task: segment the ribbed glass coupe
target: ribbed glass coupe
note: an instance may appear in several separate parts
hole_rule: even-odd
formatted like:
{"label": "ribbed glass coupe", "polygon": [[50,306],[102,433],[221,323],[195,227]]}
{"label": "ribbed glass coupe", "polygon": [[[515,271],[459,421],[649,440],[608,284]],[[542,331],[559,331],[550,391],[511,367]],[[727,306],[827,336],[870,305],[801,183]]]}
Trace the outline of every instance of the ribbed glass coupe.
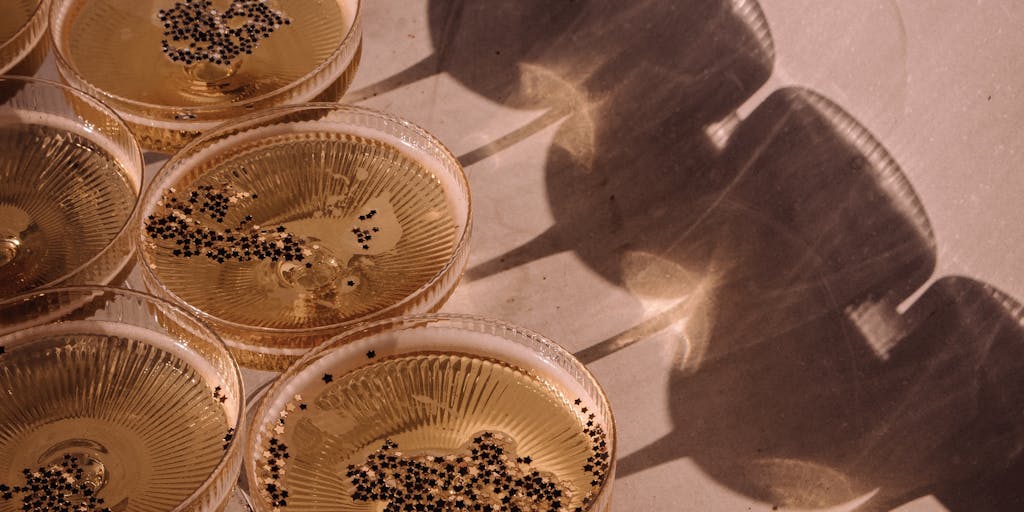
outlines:
{"label": "ribbed glass coupe", "polygon": [[459,315],[420,315],[367,323],[330,340],[291,367],[275,381],[259,404],[249,429],[245,454],[246,474],[256,511],[286,510],[297,511],[331,510],[346,511],[457,510],[608,511],[615,459],[615,428],[611,408],[599,384],[580,362],[550,340],[521,328],[498,321]]}
{"label": "ribbed glass coupe", "polygon": [[[39,69],[49,49],[46,33],[50,0],[5,0],[0,18],[0,75],[10,75],[31,76]],[[4,93],[0,88],[0,96]]]}
{"label": "ribbed glass coupe", "polygon": [[69,84],[95,95],[113,107],[128,121],[145,149],[172,153],[200,134],[221,123],[259,109],[316,100],[335,101],[342,96],[354,77],[361,56],[360,0],[56,0],[50,21],[59,72]]}
{"label": "ribbed glass coupe", "polygon": [[0,300],[25,292],[51,286],[85,284],[118,284],[132,262],[133,240],[129,234],[142,180],[143,161],[141,151],[127,127],[113,111],[85,94],[56,83],[28,78],[0,77],[0,91],[11,93],[0,99]]}
{"label": "ribbed glass coupe", "polygon": [[5,392],[0,404],[0,511],[39,510],[77,512],[122,511],[156,512],[181,511],[212,512],[220,507],[235,483],[241,463],[239,443],[236,439],[245,406],[240,372],[220,338],[184,309],[143,293],[103,287],[68,287],[36,292],[0,301],[0,388]]}
{"label": "ribbed glass coupe", "polygon": [[459,162],[437,139],[412,123],[378,111],[323,103],[273,109],[241,119],[197,140],[169,160],[145,194],[137,229],[146,284],[152,292],[189,306],[221,333],[243,366],[281,370],[314,346],[360,321],[438,309],[452,292],[466,265],[471,219],[469,187]]}

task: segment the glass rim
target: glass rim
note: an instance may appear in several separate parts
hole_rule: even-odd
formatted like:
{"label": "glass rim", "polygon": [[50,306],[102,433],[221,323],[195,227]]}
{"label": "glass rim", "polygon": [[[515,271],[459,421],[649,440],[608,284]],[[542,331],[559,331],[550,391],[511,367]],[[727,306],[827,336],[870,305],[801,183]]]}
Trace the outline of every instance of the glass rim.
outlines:
{"label": "glass rim", "polygon": [[[39,0],[35,8],[26,21],[10,38],[5,41],[0,42],[0,50],[11,44],[15,44],[31,30],[33,23],[38,22],[38,17],[46,13],[46,7],[50,4],[51,0]],[[44,36],[45,30],[41,30],[37,39],[33,44],[29,46],[28,53]],[[10,64],[16,65],[18,61],[15,61]],[[1,75],[8,70],[2,70]]]}
{"label": "glass rim", "polygon": [[[36,288],[41,289],[56,286],[78,274],[96,262],[118,241],[126,237],[130,237],[135,225],[133,221],[141,207],[144,188],[144,158],[142,150],[134,134],[123,119],[112,109],[100,100],[79,89],[54,81],[40,78],[11,75],[0,75],[0,81],[12,81],[39,85],[58,89],[71,94],[77,99],[85,102],[114,120],[118,129],[124,131],[130,144],[126,151],[125,156],[134,161],[124,162],[125,165],[135,165],[137,169],[137,179],[135,195],[131,211],[114,236],[110,238],[96,254],[78,266],[65,272],[60,276]],[[126,263],[117,269],[114,276],[128,268],[133,260],[131,252],[126,257]],[[82,125],[83,119],[77,118],[77,124]],[[125,169],[127,174],[131,174],[131,169]]]}
{"label": "glass rim", "polygon": [[[247,475],[251,465],[249,455],[253,448],[252,443],[256,429],[264,426],[260,419],[267,415],[271,401],[284,390],[291,379],[311,365],[334,350],[364,338],[360,333],[365,331],[375,334],[374,329],[382,329],[380,333],[401,330],[394,328],[404,325],[414,328],[418,325],[441,323],[452,323],[451,328],[467,331],[466,325],[481,327],[496,327],[518,338],[537,342],[566,360],[594,390],[592,399],[606,411],[605,427],[610,440],[609,457],[609,478],[604,479],[595,494],[595,498],[603,496],[610,491],[617,457],[618,433],[611,401],[601,383],[585,364],[558,343],[537,332],[506,321],[478,315],[455,313],[426,313],[385,318],[361,323],[336,335],[306,353],[271,381],[258,401],[253,404],[252,420],[246,427],[246,442],[243,465]],[[503,337],[502,343],[519,343],[515,340]],[[593,502],[584,511],[593,510]]]}
{"label": "glass rim", "polygon": [[[363,0],[354,0],[357,6],[347,33],[327,58],[305,74],[280,88],[241,101],[194,106],[182,105],[173,106],[150,103],[123,97],[100,88],[85,78],[63,53],[57,35],[66,28],[58,23],[65,15],[63,7],[76,0],[53,0],[57,5],[49,13],[49,31],[55,60],[59,71],[66,70],[72,74],[75,80],[84,84],[91,90],[114,103],[141,109],[146,109],[166,114],[185,112],[200,115],[225,109],[246,109],[261,102],[280,96],[300,87],[322,72],[361,36],[361,21]],[[173,121],[186,126],[190,124],[219,124],[221,120],[192,120],[183,119]],[[147,120],[153,116],[138,115]]]}
{"label": "glass rim", "polygon": [[[207,490],[215,484],[216,477],[225,471],[242,448],[242,431],[247,430],[245,425],[246,403],[245,383],[238,365],[225,342],[213,328],[186,308],[160,297],[141,291],[108,286],[66,286],[38,290],[21,294],[7,299],[0,299],[0,308],[11,305],[17,302],[36,299],[40,296],[73,293],[100,295],[108,294],[116,296],[129,297],[156,304],[164,308],[169,308],[184,315],[205,331],[203,338],[222,350],[231,370],[228,376],[236,381],[240,392],[235,405],[235,426],[236,435],[226,442],[229,446],[201,485],[175,506],[170,512],[181,512],[195,505]],[[24,329],[16,329],[5,334],[12,334]],[[55,323],[52,319],[45,324]]]}
{"label": "glass rim", "polygon": [[[332,334],[344,329],[387,316],[392,312],[424,295],[429,289],[450,273],[458,259],[458,255],[467,251],[472,229],[472,199],[467,176],[457,157],[437,138],[419,125],[383,111],[364,107],[325,102],[314,102],[295,105],[273,107],[249,114],[221,124],[192,141],[172,156],[153,177],[140,199],[134,222],[138,244],[145,243],[143,205],[156,201],[162,190],[159,186],[162,179],[182,157],[210,140],[221,136],[231,128],[264,118],[272,118],[303,111],[326,110],[343,113],[368,115],[410,129],[440,151],[442,158],[457,171],[453,177],[466,191],[466,221],[460,231],[451,256],[439,270],[420,286],[395,303],[361,316],[334,323],[300,328],[254,326],[225,319],[196,307],[165,286],[154,270],[146,261],[142,244],[138,249],[140,265],[145,276],[161,285],[161,291],[192,310],[194,315],[209,319],[213,323],[227,326],[233,329],[268,335],[313,335],[325,333]],[[249,351],[255,348],[272,348],[248,343],[238,343],[237,348]],[[282,350],[288,353],[296,351],[306,352],[313,347],[297,348],[272,347],[275,351]],[[228,345],[235,345],[236,341],[230,340]]]}

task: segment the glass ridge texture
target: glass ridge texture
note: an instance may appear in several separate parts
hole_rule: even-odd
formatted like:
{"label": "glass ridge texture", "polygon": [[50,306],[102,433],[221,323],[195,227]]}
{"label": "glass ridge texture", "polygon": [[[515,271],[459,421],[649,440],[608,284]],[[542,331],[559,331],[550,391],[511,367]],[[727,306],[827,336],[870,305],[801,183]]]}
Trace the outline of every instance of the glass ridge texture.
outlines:
{"label": "glass ridge texture", "polygon": [[41,65],[49,48],[46,36],[47,18],[50,0],[5,0],[3,14],[0,18],[0,75],[32,75]]}
{"label": "glass ridge texture", "polygon": [[453,290],[466,265],[471,219],[469,187],[459,162],[437,139],[408,122],[376,111],[333,104],[311,104],[259,112],[198,139],[169,160],[147,190],[137,221],[143,276],[147,287],[154,293],[187,305],[219,331],[243,366],[281,370],[311,348],[360,321],[437,310]]}
{"label": "glass ridge texture", "polygon": [[332,511],[406,510],[405,506],[426,505],[425,510],[457,510],[459,500],[465,508],[516,505],[522,510],[608,511],[614,474],[615,428],[611,408],[601,387],[585,367],[562,348],[544,337],[506,323],[471,316],[432,314],[388,319],[361,325],[334,338],[303,357],[274,382],[258,404],[250,424],[245,453],[246,476],[255,510]]}
{"label": "glass ridge texture", "polygon": [[0,76],[0,245],[0,299],[45,287],[88,284],[105,285],[120,282],[133,260],[132,220],[139,196],[143,165],[141,151],[128,129],[116,114],[97,101],[68,87],[44,80]]}
{"label": "glass ridge texture", "polygon": [[[185,3],[172,0],[146,0],[132,3],[119,0],[56,0],[50,21],[59,72],[65,81],[104,100],[125,118],[146,150],[174,152],[205,131],[236,117],[269,107],[315,101],[335,101],[341,98],[353,79],[361,57],[361,0],[270,0],[253,2],[283,14],[289,23],[272,29],[253,47],[227,64],[219,65],[212,61],[194,62],[173,61],[163,50],[162,40],[185,48],[191,40],[174,41],[164,34],[166,24],[179,28],[159,15]],[[236,6],[227,0],[210,0],[210,7],[224,14]],[[245,28],[245,15],[227,20],[226,29]],[[191,27],[206,26],[196,21]]]}
{"label": "glass ridge texture", "polygon": [[216,334],[183,309],[154,297],[133,291],[98,287],[66,287],[31,293],[0,302],[0,383],[6,394],[0,405],[0,511],[39,509],[54,511],[211,512],[221,507],[234,486],[241,464],[241,448],[234,432],[240,430],[246,402],[239,369]]}

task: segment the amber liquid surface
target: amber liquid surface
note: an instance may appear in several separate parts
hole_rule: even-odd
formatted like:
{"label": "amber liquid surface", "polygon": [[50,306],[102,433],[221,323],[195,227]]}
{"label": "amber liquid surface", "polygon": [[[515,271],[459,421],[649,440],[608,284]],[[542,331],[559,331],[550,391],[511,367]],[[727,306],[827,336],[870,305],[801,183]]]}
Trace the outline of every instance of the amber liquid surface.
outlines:
{"label": "amber liquid surface", "polygon": [[[28,38],[29,32],[24,32],[18,37],[20,31],[25,28],[32,15],[38,10],[41,0],[5,0],[0,10],[0,74],[24,76],[31,76],[36,71],[44,56],[48,45],[44,42],[38,42],[31,51],[25,54],[26,48],[32,41]],[[8,94],[4,87],[0,87],[0,100]]]}
{"label": "amber liquid surface", "polygon": [[[165,290],[219,320],[247,326],[294,329],[331,325],[371,314],[393,305],[428,283],[446,264],[453,254],[458,229],[442,183],[427,167],[388,144],[348,134],[314,132],[277,135],[235,145],[224,154],[200,162],[168,188],[161,204],[151,207],[143,246],[144,260]],[[196,233],[217,237],[196,240]],[[188,216],[186,225],[177,219]],[[204,211],[204,203],[213,205]]]}
{"label": "amber liquid surface", "polygon": [[[183,107],[228,104],[271,93],[297,81],[326,61],[343,40],[351,27],[355,2],[347,0],[294,0],[272,1],[268,4],[292,20],[263,40],[251,55],[242,55],[231,70],[201,69],[173,61],[163,53],[164,28],[157,16],[160,9],[171,9],[176,3],[170,0],[144,0],[127,2],[123,0],[73,0],[66,9],[69,14],[65,20],[63,30],[57,32],[67,39],[59,43],[69,51],[70,64],[84,80],[106,93],[126,100],[154,105]],[[213,6],[224,12],[230,5],[226,0],[216,0]]]}
{"label": "amber liquid surface", "polygon": [[7,43],[25,24],[31,15],[39,5],[40,0],[5,0],[3,7],[3,14],[0,18],[0,44]]}
{"label": "amber liquid surface", "polygon": [[[44,510],[103,510],[160,512],[170,510],[200,487],[223,457],[225,440],[230,428],[225,405],[214,390],[217,383],[207,380],[207,373],[175,354],[164,342],[142,341],[132,332],[105,334],[71,332],[38,335],[31,347],[8,345],[0,356],[0,388],[6,391],[0,403],[0,491],[0,511],[19,511],[27,504],[60,496],[66,501],[64,507],[51,502]],[[60,464],[70,459],[83,471],[77,474]],[[89,506],[88,497],[93,495],[104,502]],[[83,508],[67,508],[66,502]]]}
{"label": "amber liquid surface", "polygon": [[[269,503],[286,490],[287,510],[323,510],[358,511],[403,510],[403,504],[427,501],[437,510],[457,510],[456,500],[509,511],[509,501],[523,510],[572,510],[587,503],[607,468],[598,454],[603,432],[576,399],[530,371],[475,355],[424,352],[407,354],[372,362],[344,375],[304,375],[294,380],[294,398],[276,415],[262,427],[262,457],[257,457],[256,467],[261,479],[256,485],[257,499]],[[500,439],[503,461],[501,471],[479,470],[474,449]],[[558,500],[542,503],[523,491],[523,474],[550,482],[548,489],[557,489]],[[373,462],[374,453],[384,454],[399,471],[384,470]],[[507,489],[495,484],[477,484],[492,478],[506,478]],[[378,451],[390,441],[392,449]],[[472,493],[466,489],[478,485]]]}
{"label": "amber liquid surface", "polygon": [[[31,290],[60,278],[90,261],[102,252],[123,228],[132,212],[137,195],[136,188],[117,158],[98,143],[74,130],[67,129],[54,119],[26,114],[19,119],[10,111],[0,112],[0,298]],[[115,266],[130,255],[122,254],[101,263]],[[102,285],[109,275],[101,269],[96,277]],[[112,267],[108,274],[117,273]]]}

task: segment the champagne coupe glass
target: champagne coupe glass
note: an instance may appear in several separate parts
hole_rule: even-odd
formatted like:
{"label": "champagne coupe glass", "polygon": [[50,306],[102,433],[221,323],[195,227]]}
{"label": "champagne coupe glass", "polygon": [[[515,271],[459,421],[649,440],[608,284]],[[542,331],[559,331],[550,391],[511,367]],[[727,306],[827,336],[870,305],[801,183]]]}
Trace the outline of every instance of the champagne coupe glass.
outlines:
{"label": "champagne coupe glass", "polygon": [[0,301],[0,386],[5,396],[0,402],[0,511],[33,510],[90,512],[109,511],[217,511],[233,487],[241,466],[241,442],[236,440],[245,406],[240,371],[219,336],[184,309],[143,293],[106,287],[66,287],[37,291]]}
{"label": "champagne coupe glass", "polygon": [[201,137],[169,160],[146,191],[137,224],[144,281],[152,293],[186,304],[220,333],[243,366],[280,371],[311,348],[360,321],[435,310],[447,299],[465,268],[471,220],[469,186],[456,158],[434,137],[409,122],[376,111],[333,104],[315,103],[271,109],[253,114]]}
{"label": "champagne coupe glass", "polygon": [[285,371],[261,400],[249,425],[245,450],[245,470],[256,511],[266,512],[285,505],[292,511],[463,510],[608,511],[614,470],[615,426],[609,402],[597,381],[573,356],[545,337],[502,322],[460,315],[421,315],[387,319],[359,326],[326,342]]}
{"label": "champagne coupe glass", "polygon": [[63,85],[43,80],[0,76],[0,91],[8,92],[0,100],[0,300],[43,287],[83,284],[111,284],[123,277],[132,260],[131,219],[138,200],[143,166],[141,150],[125,125],[112,110],[86,95]]}
{"label": "champagne coupe glass", "polygon": [[118,111],[128,122],[146,150],[172,152],[214,126],[254,110],[315,100],[332,101],[339,100],[353,79],[361,54],[360,0],[97,0],[55,0],[50,22],[59,71],[67,82],[98,97]]}
{"label": "champagne coupe glass", "polygon": [[41,66],[49,47],[45,36],[47,25],[47,17],[50,0],[5,0],[0,18],[0,75],[32,75]]}

